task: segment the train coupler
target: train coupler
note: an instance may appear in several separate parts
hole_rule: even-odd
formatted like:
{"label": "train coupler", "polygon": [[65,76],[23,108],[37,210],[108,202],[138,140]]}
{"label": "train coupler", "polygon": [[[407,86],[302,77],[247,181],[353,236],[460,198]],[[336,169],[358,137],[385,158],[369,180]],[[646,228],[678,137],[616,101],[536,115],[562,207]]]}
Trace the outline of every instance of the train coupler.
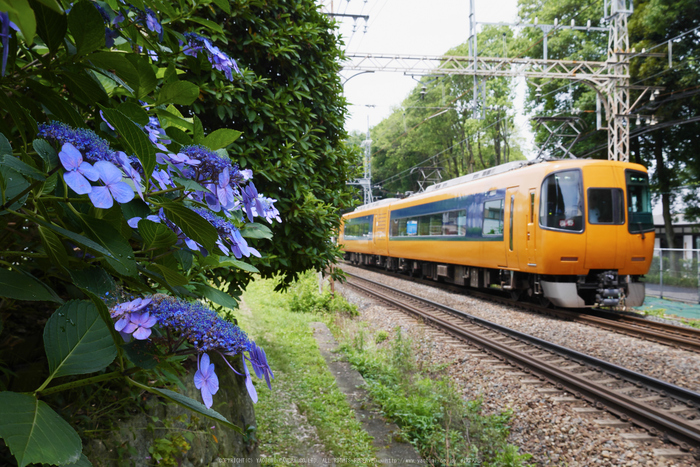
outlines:
{"label": "train coupler", "polygon": [[609,270],[611,271],[605,271],[598,274],[598,286],[596,296],[596,303],[601,306],[612,307],[620,305],[620,292],[618,275],[617,271]]}

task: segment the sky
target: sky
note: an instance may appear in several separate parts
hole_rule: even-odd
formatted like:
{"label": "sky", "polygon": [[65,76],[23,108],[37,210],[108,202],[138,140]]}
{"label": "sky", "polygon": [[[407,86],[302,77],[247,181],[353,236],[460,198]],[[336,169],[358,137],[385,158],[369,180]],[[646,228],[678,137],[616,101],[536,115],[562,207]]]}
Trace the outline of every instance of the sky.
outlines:
{"label": "sky", "polygon": [[[324,11],[343,14],[370,15],[365,33],[365,20],[357,19],[356,30],[353,34],[353,20],[349,18],[337,18],[341,24],[339,30],[345,44],[346,53],[402,54],[407,55],[442,55],[452,48],[466,41],[469,35],[469,0],[323,0]],[[346,122],[346,130],[366,132],[369,126],[374,126],[390,115],[393,108],[397,108],[417,84],[414,79],[401,73],[367,73],[354,76],[357,72],[345,72],[340,74],[344,83],[345,96],[348,100],[350,116]],[[514,22],[517,15],[517,0],[475,0],[475,21],[488,22]],[[522,117],[523,124],[527,121]]]}

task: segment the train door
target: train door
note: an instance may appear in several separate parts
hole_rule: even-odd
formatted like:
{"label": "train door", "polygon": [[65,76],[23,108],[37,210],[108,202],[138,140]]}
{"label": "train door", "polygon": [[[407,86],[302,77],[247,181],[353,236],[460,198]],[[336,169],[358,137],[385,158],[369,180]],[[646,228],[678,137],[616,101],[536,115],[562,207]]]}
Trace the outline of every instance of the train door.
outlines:
{"label": "train door", "polygon": [[536,188],[530,188],[528,194],[527,200],[528,204],[526,214],[526,230],[527,234],[526,239],[527,260],[528,266],[536,266],[536,236],[537,232],[536,223],[537,222],[536,215],[536,209],[535,200]]}
{"label": "train door", "polygon": [[507,268],[518,268],[519,264],[518,259],[518,252],[517,243],[518,236],[517,221],[517,208],[516,199],[519,186],[507,188],[505,201],[506,207],[505,217],[506,221],[505,234],[506,264]]}

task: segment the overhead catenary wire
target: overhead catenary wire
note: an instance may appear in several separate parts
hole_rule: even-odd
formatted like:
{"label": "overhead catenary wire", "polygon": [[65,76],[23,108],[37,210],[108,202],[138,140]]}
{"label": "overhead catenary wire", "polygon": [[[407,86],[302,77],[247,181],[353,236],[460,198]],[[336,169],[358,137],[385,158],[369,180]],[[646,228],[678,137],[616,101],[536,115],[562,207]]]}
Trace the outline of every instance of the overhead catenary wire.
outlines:
{"label": "overhead catenary wire", "polygon": [[[476,135],[469,135],[471,136],[456,143],[435,155],[429,157],[420,163],[391,177],[378,183],[378,186],[391,181],[395,181],[395,177],[418,167],[425,163],[438,157],[449,150],[475,136]],[[389,147],[393,147],[397,141],[430,119],[443,111],[440,111],[424,119],[417,124],[402,133],[390,143]],[[697,27],[680,34],[647,50],[652,50],[679,39],[700,29],[700,27]],[[633,84],[636,85],[679,67],[673,67],[638,81]],[[636,132],[632,136],[636,137],[648,132],[667,127],[668,125],[664,124],[660,126],[658,125],[646,130],[640,134]],[[595,149],[579,157],[586,157],[608,146],[606,145]],[[699,119],[691,118],[690,121],[682,120],[676,121],[676,124],[681,124],[690,123]],[[522,56],[544,39],[533,44],[518,56]],[[451,105],[469,91],[466,91],[452,101],[448,107],[442,108],[453,108]],[[568,84],[546,94],[545,96],[552,94],[568,86]],[[482,130],[482,131],[487,129],[504,119],[505,116]],[[386,149],[383,148],[374,153],[377,154]],[[551,34],[557,29],[555,26],[549,34]],[[398,181],[406,177],[398,177]],[[641,55],[641,53],[633,56],[634,57]],[[517,58],[512,56],[511,60]],[[685,62],[683,66],[688,65]],[[586,10],[584,9],[579,14]]]}

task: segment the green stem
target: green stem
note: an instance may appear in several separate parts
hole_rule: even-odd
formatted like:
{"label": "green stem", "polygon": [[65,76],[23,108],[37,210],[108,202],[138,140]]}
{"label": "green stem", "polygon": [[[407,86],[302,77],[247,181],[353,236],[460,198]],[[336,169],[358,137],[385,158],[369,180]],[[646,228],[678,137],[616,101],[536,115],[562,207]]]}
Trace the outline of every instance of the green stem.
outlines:
{"label": "green stem", "polygon": [[63,384],[46,389],[45,388],[53,377],[49,377],[40,388],[35,391],[35,395],[39,394],[44,395],[52,394],[58,392],[79,387],[98,382],[117,378],[123,376],[121,371],[113,371],[115,372],[108,373]]}
{"label": "green stem", "polygon": [[0,257],[16,256],[29,257],[38,257],[45,258],[49,257],[45,254],[37,253],[31,253],[24,251],[4,251],[0,252]]}

